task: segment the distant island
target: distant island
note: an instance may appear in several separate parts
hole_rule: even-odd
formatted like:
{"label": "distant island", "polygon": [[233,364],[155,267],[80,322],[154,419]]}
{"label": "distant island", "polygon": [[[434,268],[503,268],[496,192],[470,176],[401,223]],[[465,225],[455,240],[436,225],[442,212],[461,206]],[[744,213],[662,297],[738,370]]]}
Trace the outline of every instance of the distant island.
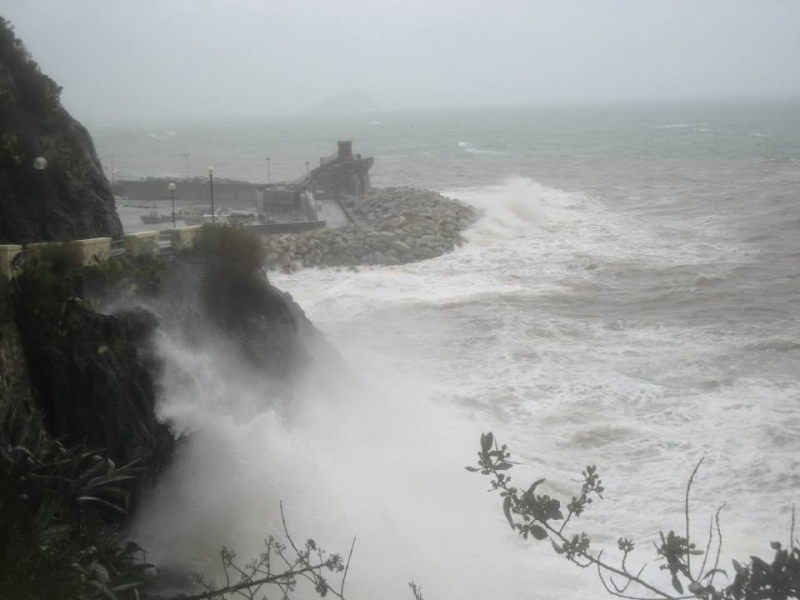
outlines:
{"label": "distant island", "polygon": [[322,100],[307,107],[306,112],[312,113],[335,114],[344,114],[374,111],[380,109],[378,103],[372,98],[359,91],[353,90],[330,96]]}

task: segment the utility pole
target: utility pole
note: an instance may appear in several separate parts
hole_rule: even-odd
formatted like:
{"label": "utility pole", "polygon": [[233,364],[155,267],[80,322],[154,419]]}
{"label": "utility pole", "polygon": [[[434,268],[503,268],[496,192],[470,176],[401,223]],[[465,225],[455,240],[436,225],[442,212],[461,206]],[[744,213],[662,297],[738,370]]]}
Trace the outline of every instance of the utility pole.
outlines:
{"label": "utility pole", "polygon": [[114,177],[114,156],[112,153],[111,158],[111,185],[113,186],[115,182]]}
{"label": "utility pole", "polygon": [[267,164],[268,178],[268,184],[271,183],[271,179],[270,162],[270,157],[266,157]]}
{"label": "utility pole", "polygon": [[215,225],[216,221],[216,218],[214,204],[213,181],[213,167],[209,166],[208,168],[210,191],[211,207],[212,221],[212,225]]}

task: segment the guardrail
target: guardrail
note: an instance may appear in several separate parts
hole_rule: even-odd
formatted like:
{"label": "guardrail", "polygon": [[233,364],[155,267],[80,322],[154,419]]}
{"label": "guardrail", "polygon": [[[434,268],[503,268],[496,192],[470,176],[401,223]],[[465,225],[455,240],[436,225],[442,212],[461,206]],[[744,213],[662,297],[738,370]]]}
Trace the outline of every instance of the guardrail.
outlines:
{"label": "guardrail", "polygon": [[10,278],[15,277],[29,256],[40,255],[50,248],[68,245],[76,250],[83,264],[88,265],[113,256],[128,255],[133,256],[156,255],[160,253],[193,247],[198,232],[202,226],[191,226],[161,231],[148,231],[125,234],[122,240],[113,240],[109,238],[96,238],[63,242],[30,243],[25,245],[12,244],[0,245],[0,274]]}

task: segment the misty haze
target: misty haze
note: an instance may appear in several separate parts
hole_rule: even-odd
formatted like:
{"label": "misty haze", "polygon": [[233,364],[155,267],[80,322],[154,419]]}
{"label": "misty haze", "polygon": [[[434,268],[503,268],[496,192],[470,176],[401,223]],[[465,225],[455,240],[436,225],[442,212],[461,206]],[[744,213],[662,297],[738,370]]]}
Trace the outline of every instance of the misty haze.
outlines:
{"label": "misty haze", "polygon": [[0,597],[157,599],[256,598],[527,599],[799,597],[800,553],[794,510],[800,482],[800,3],[788,0],[384,1],[162,0],[158,2],[0,0]]}

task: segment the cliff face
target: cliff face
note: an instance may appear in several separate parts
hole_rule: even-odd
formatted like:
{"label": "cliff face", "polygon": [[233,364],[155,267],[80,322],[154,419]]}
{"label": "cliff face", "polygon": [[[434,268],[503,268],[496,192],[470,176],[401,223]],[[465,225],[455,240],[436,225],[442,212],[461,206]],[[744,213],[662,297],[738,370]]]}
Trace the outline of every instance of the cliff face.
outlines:
{"label": "cliff face", "polygon": [[[60,87],[41,72],[7,22],[0,17],[0,215],[0,243],[22,243],[104,237],[121,238],[122,227],[116,212],[112,193],[91,139],[85,128],[68,114],[59,101]],[[45,168],[37,168],[36,161],[40,156],[46,160]]]}
{"label": "cliff face", "polygon": [[0,432],[4,428],[7,421],[12,420],[20,413],[29,412],[31,405],[31,398],[27,363],[14,318],[11,300],[11,284],[7,279],[0,277]]}
{"label": "cliff face", "polygon": [[[242,368],[269,381],[277,402],[290,401],[294,388],[313,361],[314,350],[325,342],[290,296],[273,287],[259,271],[261,256],[250,251],[261,246],[259,240],[232,228],[209,228],[205,235],[223,237],[214,253],[207,249],[184,252],[164,264],[156,259],[137,261],[123,259],[120,265],[77,267],[56,253],[48,262],[30,262],[12,284],[0,276],[0,428],[5,413],[41,412],[46,433],[71,445],[83,443],[90,449],[102,449],[119,464],[134,461],[146,468],[145,485],[152,481],[171,458],[174,441],[170,426],[157,417],[157,405],[164,362],[154,345],[155,333],[188,341],[190,346],[223,342]],[[92,305],[132,306],[140,303],[133,294],[144,294],[148,308],[128,308],[105,314],[92,309]]]}
{"label": "cliff face", "polygon": [[122,311],[108,316],[90,309],[67,285],[51,288],[24,273],[17,282],[18,288],[13,294],[14,316],[29,375],[29,386],[33,405],[42,415],[46,431],[53,437],[64,439],[68,445],[85,443],[87,448],[104,449],[111,458],[121,464],[138,460],[140,465],[157,471],[169,458],[174,441],[168,427],[158,422],[155,413],[156,391],[154,380],[158,373],[159,366],[148,346],[150,336],[159,323],[154,315],[141,309]]}

